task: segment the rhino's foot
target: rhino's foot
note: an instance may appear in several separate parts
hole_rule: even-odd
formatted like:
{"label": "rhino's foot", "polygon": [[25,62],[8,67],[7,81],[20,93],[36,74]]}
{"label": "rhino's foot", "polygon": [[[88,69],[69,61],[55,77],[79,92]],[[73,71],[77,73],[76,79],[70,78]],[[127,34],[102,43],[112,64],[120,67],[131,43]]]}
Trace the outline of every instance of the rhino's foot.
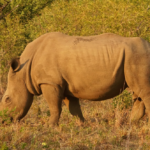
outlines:
{"label": "rhino's foot", "polygon": [[59,116],[53,115],[52,115],[49,120],[49,127],[57,127],[58,126]]}
{"label": "rhino's foot", "polygon": [[56,123],[48,122],[50,123],[46,125],[49,127],[54,128],[59,126],[58,123]]}
{"label": "rhino's foot", "polygon": [[82,126],[83,125],[85,121],[84,117],[79,119],[79,124]]}
{"label": "rhino's foot", "polygon": [[86,120],[82,120],[78,118],[76,120],[76,125],[79,126],[83,126],[84,125],[84,121]]}

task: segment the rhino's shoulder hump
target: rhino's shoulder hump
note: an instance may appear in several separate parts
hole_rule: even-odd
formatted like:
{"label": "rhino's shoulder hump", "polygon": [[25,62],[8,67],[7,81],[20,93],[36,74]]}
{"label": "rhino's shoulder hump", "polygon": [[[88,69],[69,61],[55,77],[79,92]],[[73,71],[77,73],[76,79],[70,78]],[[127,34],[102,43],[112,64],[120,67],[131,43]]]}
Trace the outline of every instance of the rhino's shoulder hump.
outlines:
{"label": "rhino's shoulder hump", "polygon": [[26,48],[30,48],[29,47],[37,45],[39,43],[40,43],[45,39],[51,37],[51,38],[55,37],[53,38],[61,36],[66,36],[66,35],[60,32],[49,32],[51,33],[46,33],[37,38],[31,42],[27,44]]}

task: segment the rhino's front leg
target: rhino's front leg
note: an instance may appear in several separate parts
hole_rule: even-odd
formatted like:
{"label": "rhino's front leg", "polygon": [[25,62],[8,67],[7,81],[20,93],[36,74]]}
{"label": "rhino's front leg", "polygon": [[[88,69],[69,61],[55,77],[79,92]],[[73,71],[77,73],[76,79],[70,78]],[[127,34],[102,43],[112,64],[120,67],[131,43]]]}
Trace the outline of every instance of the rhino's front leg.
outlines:
{"label": "rhino's front leg", "polygon": [[68,108],[70,112],[73,116],[75,116],[79,117],[81,125],[84,121],[84,119],[81,109],[79,102],[79,99],[75,97],[70,96],[66,96],[68,97],[64,97],[66,98],[63,100],[65,104]]}
{"label": "rhino's front leg", "polygon": [[62,109],[61,106],[63,97],[62,90],[58,87],[53,86],[46,84],[42,84],[41,87],[43,95],[47,102],[49,106],[50,112],[51,113],[50,120],[49,119],[50,126],[53,126],[58,125],[59,120]]}

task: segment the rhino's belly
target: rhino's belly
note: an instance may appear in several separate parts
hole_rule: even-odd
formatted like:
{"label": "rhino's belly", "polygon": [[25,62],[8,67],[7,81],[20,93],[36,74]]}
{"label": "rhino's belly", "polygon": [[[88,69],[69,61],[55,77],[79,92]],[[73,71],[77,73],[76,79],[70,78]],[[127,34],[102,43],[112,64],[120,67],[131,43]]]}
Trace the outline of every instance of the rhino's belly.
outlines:
{"label": "rhino's belly", "polygon": [[111,98],[116,96],[120,94],[127,86],[125,83],[124,77],[123,77],[119,79],[118,79],[111,83],[111,82],[107,84],[108,83],[104,84],[101,84],[101,82],[98,82],[92,85],[87,86],[86,84],[85,88],[83,84],[81,87],[75,86],[77,87],[71,86],[68,85],[68,86],[65,92],[65,95],[68,95],[76,97],[81,99],[96,100],[103,100]]}

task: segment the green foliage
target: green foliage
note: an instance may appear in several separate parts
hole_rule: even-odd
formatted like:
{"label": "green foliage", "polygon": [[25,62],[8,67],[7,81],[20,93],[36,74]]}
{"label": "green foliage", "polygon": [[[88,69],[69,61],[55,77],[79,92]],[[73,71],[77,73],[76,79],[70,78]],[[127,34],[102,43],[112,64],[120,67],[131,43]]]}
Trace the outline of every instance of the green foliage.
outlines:
{"label": "green foliage", "polygon": [[25,128],[23,127],[21,127],[20,132],[24,132]]}
{"label": "green foliage", "polygon": [[18,7],[16,11],[15,12],[14,14],[13,12],[13,17],[17,16],[15,15],[19,16],[19,19],[21,23],[25,23],[27,22],[36,16],[42,15],[41,14],[41,10],[51,3],[54,0],[41,0],[43,1],[35,0],[25,0],[27,1],[21,0],[17,0],[13,1],[13,2],[11,6],[11,8],[16,7],[14,6],[18,4]]}
{"label": "green foliage", "polygon": [[0,33],[1,31],[0,38],[0,77],[2,81],[1,81],[3,85],[0,85],[1,86],[6,86],[5,82],[6,80],[6,75],[8,71],[9,65],[10,60],[14,57],[16,56],[20,56],[23,50],[27,44],[28,43],[34,39],[30,37],[31,31],[32,30],[29,30],[28,22],[32,19],[37,16],[39,17],[41,14],[41,10],[48,6],[52,3],[52,0],[44,0],[40,1],[36,0],[25,0],[27,1],[21,0],[12,0],[8,1],[4,0],[0,0]]}
{"label": "green foliage", "polygon": [[[149,41],[150,41],[150,30],[149,21],[150,15],[149,0],[104,0],[106,1],[98,0],[59,0],[55,1],[51,0],[45,0],[41,1],[35,0],[29,0],[25,1],[21,0],[12,0],[0,13],[5,16],[4,19],[0,20],[0,72],[2,83],[5,88],[6,84],[6,79],[9,66],[9,62],[12,58],[16,56],[20,56],[26,45],[41,35],[45,33],[55,31],[59,31],[71,35],[95,35],[107,32],[112,32],[124,36],[139,36]],[[6,1],[1,0],[0,5],[1,9],[6,3]]]}
{"label": "green foliage", "polygon": [[49,110],[46,112],[48,117],[49,115],[50,117],[50,111]]}
{"label": "green foliage", "polygon": [[25,148],[27,144],[28,143],[24,143],[23,141],[22,145],[22,149],[26,149]]}
{"label": "green foliage", "polygon": [[[132,2],[121,0],[120,1],[114,0],[105,0],[107,1],[95,0],[94,2],[91,0],[79,0],[75,1],[71,0],[68,2],[59,0],[52,4],[50,11],[48,7],[40,18],[40,23],[36,23],[38,18],[35,18],[36,27],[36,31],[38,31],[42,34],[49,31],[60,31],[72,35],[91,35],[100,34],[106,32],[111,32],[119,34],[125,36],[136,36],[149,37],[150,32],[149,29],[149,21],[148,19],[150,15],[150,10],[148,9],[149,1],[143,1],[141,6],[141,1],[137,1],[133,0]],[[35,30],[35,25],[32,30]],[[33,25],[33,21],[32,24]]]}
{"label": "green foliage", "polygon": [[0,117],[2,120],[3,121],[7,124],[10,124],[11,122],[10,118],[11,120],[10,115],[10,113],[12,117],[16,115],[16,111],[15,113],[16,108],[15,108],[10,111],[7,110],[9,109],[5,109],[2,111],[0,111]]}
{"label": "green foliage", "polygon": [[1,148],[0,146],[0,150],[8,150],[9,149],[6,144],[6,142],[4,142],[2,146]]}
{"label": "green foliage", "polygon": [[0,3],[0,19],[5,19],[6,16],[10,14],[11,18],[14,18],[19,17],[19,19],[21,23],[28,22],[28,20],[32,19],[33,17],[38,16],[40,15],[40,11],[48,5],[52,3],[51,2],[54,0],[41,0],[43,1],[35,0],[25,0],[27,1],[21,0],[11,0],[5,1],[7,0],[1,0]]}
{"label": "green foliage", "polygon": [[132,97],[130,93],[126,90],[124,90],[123,93],[122,93],[114,98],[113,99],[113,103],[112,101],[113,108],[117,108],[117,107],[121,110],[129,108],[131,105],[132,107]]}

